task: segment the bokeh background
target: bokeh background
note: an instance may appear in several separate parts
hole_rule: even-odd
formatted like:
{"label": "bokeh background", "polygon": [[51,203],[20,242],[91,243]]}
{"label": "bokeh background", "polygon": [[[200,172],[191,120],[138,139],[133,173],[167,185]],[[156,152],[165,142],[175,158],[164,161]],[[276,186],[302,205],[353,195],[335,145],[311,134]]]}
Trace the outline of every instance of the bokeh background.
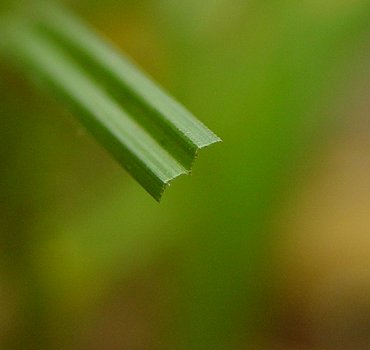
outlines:
{"label": "bokeh background", "polygon": [[148,350],[165,349],[183,350],[212,349],[361,350],[370,348],[370,4],[367,0],[148,0],[103,1],[80,0],[65,3],[133,58],[163,86],[220,136],[225,141],[202,153],[191,177],[176,182],[159,205],[92,139],[61,104],[46,92],[36,88],[3,58],[0,65],[0,349]]}

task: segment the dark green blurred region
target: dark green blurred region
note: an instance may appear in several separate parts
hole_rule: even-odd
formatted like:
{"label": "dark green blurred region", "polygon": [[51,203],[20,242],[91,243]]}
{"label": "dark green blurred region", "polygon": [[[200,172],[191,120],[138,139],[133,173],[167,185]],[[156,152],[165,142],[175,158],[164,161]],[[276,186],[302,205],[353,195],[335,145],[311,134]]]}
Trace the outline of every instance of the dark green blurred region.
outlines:
{"label": "dark green blurred region", "polygon": [[[199,1],[136,1],[82,1],[69,3],[132,56],[205,123],[224,139],[224,143],[202,153],[191,177],[174,184],[161,206],[154,202],[80,127],[52,98],[28,85],[7,63],[1,64],[0,95],[1,135],[0,214],[1,252],[4,300],[10,295],[10,311],[4,317],[9,329],[0,336],[5,348],[138,349],[244,349],[269,333],[271,314],[268,303],[271,271],[270,250],[275,238],[269,223],[286,194],[297,183],[299,171],[305,164],[313,161],[322,144],[347,116],[330,113],[331,107],[341,103],[337,98],[357,73],[355,64],[368,47],[370,5],[368,1],[275,1],[209,0]],[[158,285],[155,296],[143,296],[159,307],[154,316],[139,313],[140,306],[123,309],[138,315],[133,323],[148,331],[148,342],[129,343],[130,321],[117,325],[114,317],[105,319],[105,327],[121,327],[122,343],[113,344],[94,333],[94,326],[111,294],[127,293],[131,283],[142,278],[144,286]]]}

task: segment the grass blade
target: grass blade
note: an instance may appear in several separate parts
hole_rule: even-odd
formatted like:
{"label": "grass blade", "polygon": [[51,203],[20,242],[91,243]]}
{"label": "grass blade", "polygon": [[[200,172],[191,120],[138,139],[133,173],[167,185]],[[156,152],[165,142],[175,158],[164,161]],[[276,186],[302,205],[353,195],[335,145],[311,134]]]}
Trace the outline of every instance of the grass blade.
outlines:
{"label": "grass blade", "polygon": [[7,51],[12,54],[26,71],[48,86],[58,96],[68,103],[82,123],[155,199],[159,201],[165,189],[173,179],[189,172],[199,149],[203,148],[220,140],[184,108],[167,95],[131,63],[92,32],[91,30],[61,8],[41,3],[37,16],[17,16],[10,20],[5,36],[8,42]]}

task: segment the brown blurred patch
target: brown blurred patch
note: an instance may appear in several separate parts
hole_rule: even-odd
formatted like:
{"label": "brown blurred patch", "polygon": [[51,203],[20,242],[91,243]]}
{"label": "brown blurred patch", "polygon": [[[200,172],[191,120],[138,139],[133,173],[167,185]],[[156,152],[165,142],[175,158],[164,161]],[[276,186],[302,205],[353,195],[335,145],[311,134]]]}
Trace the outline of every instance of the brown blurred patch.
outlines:
{"label": "brown blurred patch", "polygon": [[368,97],[355,118],[351,119],[351,127],[340,135],[322,155],[311,174],[300,189],[295,193],[279,218],[279,230],[282,234],[277,250],[276,286],[278,291],[274,301],[277,316],[275,329],[281,342],[289,348],[326,349],[370,349],[370,343],[370,147],[368,115]]}
{"label": "brown blurred patch", "polygon": [[94,309],[94,316],[89,318],[88,323],[82,327],[82,341],[77,349],[92,350],[98,349],[113,350],[127,349],[134,350],[151,350],[169,348],[168,339],[168,330],[172,323],[171,318],[175,310],[171,310],[171,297],[174,286],[173,281],[174,272],[172,266],[173,257],[163,257],[151,266],[133,272],[130,277],[117,284]]}

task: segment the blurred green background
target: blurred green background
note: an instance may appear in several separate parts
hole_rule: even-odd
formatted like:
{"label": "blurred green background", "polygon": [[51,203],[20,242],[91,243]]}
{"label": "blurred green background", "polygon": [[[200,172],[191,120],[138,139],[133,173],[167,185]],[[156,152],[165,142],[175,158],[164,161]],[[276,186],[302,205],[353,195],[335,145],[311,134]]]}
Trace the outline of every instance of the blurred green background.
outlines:
{"label": "blurred green background", "polygon": [[46,93],[35,88],[4,59],[0,63],[0,349],[138,349],[193,349],[370,349],[370,84],[370,2],[366,0],[168,0],[85,1],[69,1],[68,5],[128,54],[225,141],[202,153],[192,176],[176,182],[159,205],[95,142],[63,107]]}

